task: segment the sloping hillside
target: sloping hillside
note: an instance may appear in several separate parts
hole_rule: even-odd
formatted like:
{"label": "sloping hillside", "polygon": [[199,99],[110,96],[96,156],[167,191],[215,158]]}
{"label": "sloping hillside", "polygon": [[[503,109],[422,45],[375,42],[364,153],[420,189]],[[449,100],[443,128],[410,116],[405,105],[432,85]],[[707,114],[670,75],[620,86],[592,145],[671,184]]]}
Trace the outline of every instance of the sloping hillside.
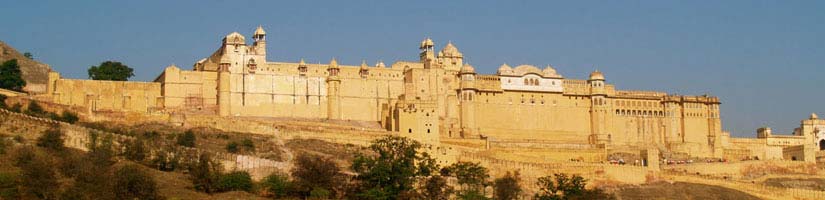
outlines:
{"label": "sloping hillside", "polygon": [[27,83],[23,90],[32,93],[45,93],[46,91],[48,79],[48,74],[51,70],[49,65],[27,58],[15,49],[2,41],[0,41],[0,62],[4,62],[13,59],[17,59],[19,65],[22,73],[23,78]]}

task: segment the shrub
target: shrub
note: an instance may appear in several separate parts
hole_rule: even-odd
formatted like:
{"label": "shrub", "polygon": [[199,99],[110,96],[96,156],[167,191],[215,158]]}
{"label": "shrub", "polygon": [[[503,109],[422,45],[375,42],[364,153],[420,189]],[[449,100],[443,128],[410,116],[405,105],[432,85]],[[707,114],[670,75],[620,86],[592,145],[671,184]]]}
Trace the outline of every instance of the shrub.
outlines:
{"label": "shrub", "polygon": [[16,158],[16,166],[21,169],[20,176],[20,191],[22,196],[32,196],[41,199],[53,199],[56,195],[57,190],[59,186],[57,179],[52,167],[53,166],[48,155],[37,152],[36,149],[30,148],[25,149],[20,149]]}
{"label": "shrub", "polygon": [[271,195],[276,198],[282,198],[292,191],[292,183],[289,181],[288,176],[280,173],[274,173],[264,178],[264,179],[261,183],[262,188]]}
{"label": "shrub", "polygon": [[599,189],[593,189],[589,190],[585,188],[587,180],[578,175],[569,176],[562,173],[553,175],[556,177],[548,176],[538,178],[536,185],[539,188],[539,192],[534,195],[534,199],[541,200],[570,199],[616,199],[613,195],[608,194]]}
{"label": "shrub", "polygon": [[46,113],[44,109],[36,102],[35,101],[31,101],[28,106],[27,109],[27,113],[31,115],[38,116],[42,116],[46,115]]}
{"label": "shrub", "polygon": [[16,104],[12,105],[11,110],[10,108],[11,111],[19,113],[22,112],[22,105],[18,104],[20,103],[14,103]]}
{"label": "shrub", "polygon": [[154,168],[162,171],[173,171],[180,167],[181,162],[180,161],[180,157],[178,153],[171,151],[165,148],[158,151],[155,156],[152,160],[152,164]]}
{"label": "shrub", "polygon": [[158,199],[162,199],[158,193],[157,185],[154,179],[148,174],[140,170],[137,166],[132,165],[128,165],[121,168],[115,172],[116,176],[116,180],[114,182],[114,192],[117,197],[121,199],[141,199],[145,200]]}
{"label": "shrub", "polygon": [[6,108],[7,106],[5,102],[5,101],[7,98],[7,96],[0,94],[0,108]]}
{"label": "shrub", "polygon": [[196,141],[196,137],[194,133],[190,130],[189,130],[184,133],[177,136],[177,144],[183,146],[191,147],[195,147]]}
{"label": "shrub", "polygon": [[16,59],[11,59],[0,64],[0,88],[10,89],[8,90],[22,91],[23,87],[26,85],[26,81],[22,77],[22,72],[18,63]]}
{"label": "shrub", "polygon": [[125,148],[125,150],[123,153],[126,158],[133,161],[139,162],[143,161],[146,157],[146,151],[147,151],[145,147],[144,142],[142,139],[135,139],[124,144]]}
{"label": "shrub", "polygon": [[218,183],[221,177],[222,168],[218,162],[212,159],[209,154],[204,153],[199,156],[198,157],[197,161],[189,165],[189,170],[192,182],[196,190],[208,193],[211,193],[219,191]]}
{"label": "shrub", "polygon": [[448,185],[447,181],[443,176],[434,175],[427,179],[423,187],[422,192],[423,198],[427,199],[440,200],[445,200],[449,199],[451,194],[452,194],[453,190],[452,186]]}
{"label": "shrub", "polygon": [[309,199],[329,199],[330,193],[330,191],[326,189],[322,188],[314,188],[314,189],[310,191]]}
{"label": "shrub", "polygon": [[68,123],[73,124],[80,120],[77,114],[73,112],[67,111],[63,111],[60,116],[59,121],[67,122]]}
{"label": "shrub", "polygon": [[10,145],[7,139],[3,137],[0,137],[0,155],[6,153],[7,146],[11,146]]}
{"label": "shrub", "polygon": [[507,172],[505,176],[500,178],[495,179],[493,183],[494,191],[494,199],[501,200],[512,200],[517,199],[519,195],[523,190],[519,184],[520,180],[520,176],[518,172],[510,173],[512,172]]}
{"label": "shrub", "polygon": [[292,175],[295,181],[296,190],[306,196],[310,195],[311,191],[319,188],[329,190],[335,186],[340,185],[343,181],[337,165],[332,159],[304,153],[298,155],[296,161],[296,166],[293,168]]}
{"label": "shrub", "polygon": [[18,187],[17,178],[18,180],[17,174],[3,172],[1,173],[0,174],[0,199],[20,199],[17,188]]}
{"label": "shrub", "polygon": [[20,135],[15,135],[13,138],[15,142],[19,143],[23,143],[25,142],[25,138],[24,138]]}
{"label": "shrub", "polygon": [[247,139],[242,140],[241,144],[245,150],[246,151],[250,152],[254,152],[255,150],[255,146],[253,141],[247,138]]}
{"label": "shrub", "polygon": [[58,127],[52,127],[44,132],[37,140],[37,145],[44,148],[56,151],[61,151],[64,147],[63,138],[62,140],[63,134],[61,131]]}
{"label": "shrub", "polygon": [[239,151],[238,144],[234,141],[227,144],[226,147],[227,152],[234,153],[240,152]]}
{"label": "shrub", "polygon": [[234,171],[227,174],[221,176],[218,184],[221,191],[246,191],[248,192],[252,190],[253,186],[252,180],[250,175],[246,172],[242,171]]}

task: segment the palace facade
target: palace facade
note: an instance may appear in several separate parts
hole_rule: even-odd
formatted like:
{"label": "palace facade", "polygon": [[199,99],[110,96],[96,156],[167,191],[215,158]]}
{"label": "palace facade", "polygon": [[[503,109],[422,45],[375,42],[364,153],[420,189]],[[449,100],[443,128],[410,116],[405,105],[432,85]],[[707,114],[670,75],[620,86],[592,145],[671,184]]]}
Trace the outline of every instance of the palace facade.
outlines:
{"label": "palace facade", "polygon": [[400,61],[387,65],[380,61],[370,67],[366,62],[354,66],[340,64],[334,59],[325,63],[267,61],[266,32],[259,26],[252,36],[251,46],[245,36],[235,32],[224,37],[218,49],[211,55],[194,63],[191,71],[170,65],[152,82],[120,82],[61,79],[57,73],[50,74],[48,93],[56,103],[88,107],[91,111],[108,110],[147,113],[178,113],[214,115],[226,117],[267,117],[362,121],[379,123],[384,129],[430,142],[437,142],[441,138],[482,138],[490,140],[591,145],[603,148],[657,148],[662,151],[682,152],[698,157],[723,157],[726,151],[723,147],[730,139],[722,130],[719,110],[720,102],[717,97],[672,95],[664,92],[619,90],[599,71],[593,71],[586,80],[565,78],[551,66],[541,68],[531,65],[501,65],[495,74],[480,74],[464,60],[464,56],[454,44],[448,43],[438,51],[430,38],[419,42],[418,61]]}

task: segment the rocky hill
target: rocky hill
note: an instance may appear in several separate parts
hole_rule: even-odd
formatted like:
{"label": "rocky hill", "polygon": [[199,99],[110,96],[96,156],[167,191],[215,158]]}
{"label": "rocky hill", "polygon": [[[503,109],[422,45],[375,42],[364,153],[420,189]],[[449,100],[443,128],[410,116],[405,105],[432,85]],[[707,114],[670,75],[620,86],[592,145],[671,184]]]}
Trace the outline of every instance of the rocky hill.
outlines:
{"label": "rocky hill", "polygon": [[30,93],[45,93],[47,88],[48,74],[51,70],[49,65],[27,58],[15,49],[2,41],[0,41],[0,62],[4,62],[13,59],[17,59],[19,65],[22,73],[23,78],[27,84],[23,90]]}

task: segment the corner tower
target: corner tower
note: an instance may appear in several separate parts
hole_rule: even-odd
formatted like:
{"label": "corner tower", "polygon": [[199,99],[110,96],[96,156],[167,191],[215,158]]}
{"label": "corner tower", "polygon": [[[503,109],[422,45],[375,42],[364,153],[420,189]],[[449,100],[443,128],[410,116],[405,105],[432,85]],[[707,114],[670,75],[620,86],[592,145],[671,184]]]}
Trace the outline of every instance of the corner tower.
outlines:
{"label": "corner tower", "polygon": [[475,76],[476,74],[473,67],[468,64],[464,64],[459,73],[460,78],[459,103],[460,107],[461,127],[460,133],[462,137],[466,137],[477,134],[476,131],[474,105],[473,101],[475,100],[476,96]]}
{"label": "corner tower", "polygon": [[330,62],[328,69],[328,75],[327,80],[328,88],[328,110],[327,108],[328,119],[341,119],[340,106],[340,87],[341,81],[339,75],[340,69],[337,62],[334,57]]}
{"label": "corner tower", "polygon": [[590,139],[592,144],[605,144],[609,143],[611,138],[607,130],[607,114],[609,110],[609,104],[607,101],[607,94],[605,90],[605,78],[603,74],[597,70],[590,74],[588,82],[590,88],[591,104],[591,134]]}
{"label": "corner tower", "polygon": [[434,65],[436,59],[434,51],[434,42],[429,38],[427,38],[421,42],[420,45],[419,49],[421,50],[419,57],[420,57],[420,62],[423,63],[425,68],[432,68],[432,65]]}
{"label": "corner tower", "polygon": [[258,26],[255,31],[253,35],[254,42],[253,45],[253,50],[257,55],[266,56],[266,33],[262,27],[263,26]]}

